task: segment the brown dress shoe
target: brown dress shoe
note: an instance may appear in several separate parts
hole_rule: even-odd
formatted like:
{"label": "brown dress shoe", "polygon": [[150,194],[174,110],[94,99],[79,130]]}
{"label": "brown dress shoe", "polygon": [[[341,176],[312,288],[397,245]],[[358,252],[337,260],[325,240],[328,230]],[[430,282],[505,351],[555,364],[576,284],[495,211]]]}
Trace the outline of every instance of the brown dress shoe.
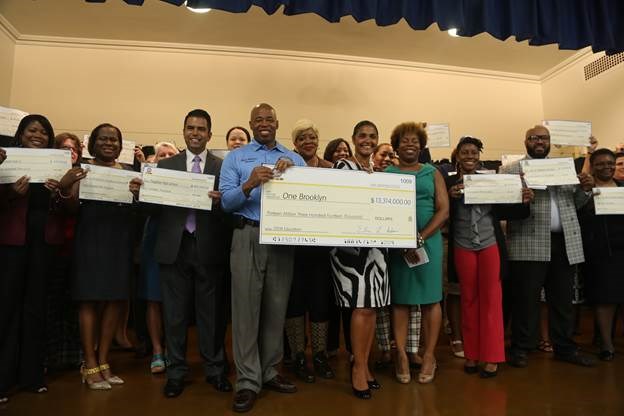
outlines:
{"label": "brown dress shoe", "polygon": [[247,389],[243,389],[235,393],[233,404],[233,411],[241,413],[249,411],[253,408],[257,395],[254,391]]}
{"label": "brown dress shoe", "polygon": [[294,393],[297,391],[297,387],[292,383],[280,375],[279,374],[269,381],[264,383],[264,388],[282,393]]}

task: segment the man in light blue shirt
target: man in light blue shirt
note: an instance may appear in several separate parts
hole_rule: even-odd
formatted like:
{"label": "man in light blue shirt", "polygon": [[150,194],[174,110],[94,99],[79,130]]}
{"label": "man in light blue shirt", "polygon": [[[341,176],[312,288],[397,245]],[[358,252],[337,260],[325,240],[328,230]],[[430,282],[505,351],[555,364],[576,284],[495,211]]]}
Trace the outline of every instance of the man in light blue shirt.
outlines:
{"label": "man in light blue shirt", "polygon": [[[304,160],[297,154],[287,149],[276,141],[276,131],[279,125],[275,111],[270,105],[262,103],[251,110],[250,127],[253,132],[253,139],[249,144],[229,153],[222,164],[219,189],[222,195],[221,203],[225,211],[234,213],[236,223],[231,246],[232,304],[232,332],[234,356],[237,374],[236,391],[233,404],[233,411],[244,412],[251,410],[262,387],[284,393],[296,393],[296,386],[277,373],[275,366],[280,362],[283,352],[283,329],[293,273],[293,246],[259,245],[259,228],[261,185],[273,178],[275,170],[282,172],[290,166],[306,166]],[[262,164],[276,165],[274,170]]]}

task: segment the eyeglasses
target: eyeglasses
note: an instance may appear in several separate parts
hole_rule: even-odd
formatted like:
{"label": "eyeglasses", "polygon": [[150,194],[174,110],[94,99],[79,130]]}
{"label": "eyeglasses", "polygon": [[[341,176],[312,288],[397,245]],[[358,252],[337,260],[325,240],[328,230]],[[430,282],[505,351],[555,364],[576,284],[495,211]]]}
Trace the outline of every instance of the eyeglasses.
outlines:
{"label": "eyeglasses", "polygon": [[527,141],[532,142],[542,141],[543,142],[550,141],[550,136],[548,135],[532,135],[527,137]]}

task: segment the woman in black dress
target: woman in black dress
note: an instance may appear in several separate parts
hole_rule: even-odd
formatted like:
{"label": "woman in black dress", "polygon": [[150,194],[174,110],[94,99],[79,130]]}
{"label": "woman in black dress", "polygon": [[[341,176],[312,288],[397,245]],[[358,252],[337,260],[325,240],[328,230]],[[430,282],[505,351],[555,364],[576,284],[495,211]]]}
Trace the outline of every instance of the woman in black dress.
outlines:
{"label": "woman in black dress", "polygon": [[[83,380],[92,390],[109,390],[114,384],[123,384],[123,380],[114,375],[108,363],[109,350],[119,321],[123,303],[128,300],[132,267],[134,216],[132,205],[88,200],[84,200],[79,203],[75,240],[74,265],[75,273],[72,286],[72,298],[79,302],[79,314],[81,339],[85,360],[81,370]],[[89,139],[88,150],[94,157],[90,164],[117,169],[125,169],[116,161],[122,148],[122,135],[118,128],[109,124],[101,124],[93,130]],[[71,192],[71,197],[77,202],[79,187],[77,180],[85,178],[85,170],[74,167],[61,181],[63,196]]]}
{"label": "woman in black dress", "polygon": [[[593,200],[581,210],[580,216],[586,261],[584,265],[585,287],[587,300],[594,305],[596,317],[601,337],[601,351],[599,355],[601,360],[610,361],[614,359],[614,348],[612,336],[612,327],[617,306],[624,304],[624,277],[622,272],[624,268],[624,215],[596,215],[594,202]],[[602,188],[617,187],[624,186],[624,183],[614,179],[616,155],[609,149],[599,149],[592,153],[590,159],[591,174],[593,175],[598,192]]]}

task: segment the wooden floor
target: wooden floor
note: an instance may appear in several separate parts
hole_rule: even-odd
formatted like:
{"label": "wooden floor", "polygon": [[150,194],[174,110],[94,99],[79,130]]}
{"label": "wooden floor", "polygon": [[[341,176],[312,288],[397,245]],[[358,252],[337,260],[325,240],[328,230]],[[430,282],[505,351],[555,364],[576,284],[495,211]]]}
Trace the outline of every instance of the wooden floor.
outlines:
{"label": "wooden floor", "polygon": [[[261,416],[300,415],[304,416],[347,415],[369,416],[420,415],[434,416],[438,415],[489,416],[499,415],[538,416],[624,415],[624,344],[620,329],[616,347],[623,353],[610,363],[599,362],[595,368],[584,368],[552,360],[549,354],[538,352],[531,354],[528,369],[515,369],[502,364],[497,378],[484,380],[475,375],[467,375],[462,372],[463,361],[452,356],[448,347],[440,345],[437,352],[439,370],[433,385],[420,385],[415,382],[403,386],[394,380],[392,370],[376,373],[383,389],[374,392],[372,400],[358,400],[351,395],[348,374],[348,362],[343,352],[331,361],[338,375],[334,380],[319,380],[314,384],[297,383],[300,392],[290,395],[263,391],[251,414]],[[165,399],[162,395],[164,376],[152,376],[148,373],[149,359],[135,359],[133,353],[115,352],[111,361],[118,375],[126,380],[126,384],[107,392],[91,391],[81,385],[78,370],[49,376],[49,392],[45,394],[19,393],[12,395],[9,404],[0,405],[0,415],[89,415],[133,415],[137,416],[206,415],[224,415],[234,414],[231,410],[231,394],[217,392],[203,381],[202,369],[197,349],[193,347],[190,353],[192,371],[191,382],[182,395],[175,399]],[[595,353],[596,349],[589,345],[591,330],[578,339],[586,351]],[[292,379],[292,375],[285,371],[285,375]]]}

